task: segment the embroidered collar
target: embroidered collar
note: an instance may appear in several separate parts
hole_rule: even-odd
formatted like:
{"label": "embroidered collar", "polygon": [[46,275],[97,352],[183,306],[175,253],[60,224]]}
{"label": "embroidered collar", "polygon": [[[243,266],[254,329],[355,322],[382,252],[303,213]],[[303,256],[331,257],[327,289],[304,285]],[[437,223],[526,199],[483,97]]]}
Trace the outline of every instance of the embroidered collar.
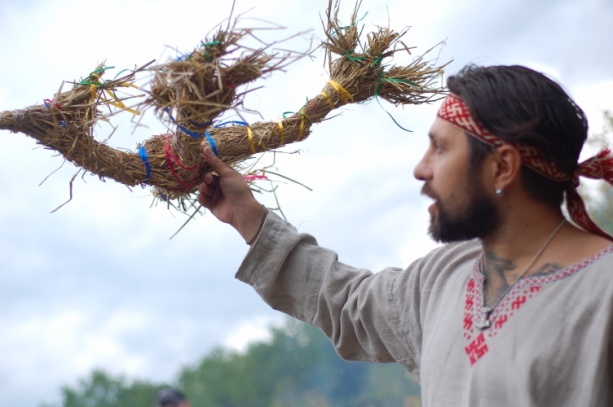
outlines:
{"label": "embroidered collar", "polygon": [[491,327],[485,330],[481,330],[476,326],[484,321],[479,320],[482,316],[480,309],[483,303],[483,284],[485,277],[479,270],[480,256],[475,260],[470,277],[466,285],[465,304],[463,324],[463,336],[467,343],[465,351],[472,366],[489,351],[487,338],[494,338],[512,316],[528,301],[532,298],[546,286],[574,275],[602,257],[613,252],[613,244],[602,249],[593,255],[569,266],[549,274],[523,277],[504,297],[490,315]]}

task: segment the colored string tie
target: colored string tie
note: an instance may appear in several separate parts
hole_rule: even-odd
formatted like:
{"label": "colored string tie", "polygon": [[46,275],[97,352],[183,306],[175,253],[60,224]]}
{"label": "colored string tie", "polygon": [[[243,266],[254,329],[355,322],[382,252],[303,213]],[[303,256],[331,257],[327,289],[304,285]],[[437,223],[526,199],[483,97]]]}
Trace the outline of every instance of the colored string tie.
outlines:
{"label": "colored string tie", "polygon": [[[203,137],[203,135],[199,133],[194,132],[179,124],[175,119],[170,111],[170,107],[166,107],[164,110],[167,112],[172,122],[176,124],[179,129],[180,130],[184,133],[193,138],[198,139]],[[212,123],[211,122],[206,122],[208,123],[199,124],[195,124],[200,127],[204,127],[208,126]]]}
{"label": "colored string tie", "polygon": [[164,194],[162,189],[161,188],[157,188],[156,190],[161,199],[165,202],[168,202],[168,198],[166,194]]}
{"label": "colored string tie", "polygon": [[228,125],[237,125],[245,127],[249,126],[248,125],[246,122],[242,121],[235,121],[229,120],[231,121],[225,121],[214,126],[218,128],[220,127],[224,127]]}
{"label": "colored string tie", "polygon": [[371,66],[373,67],[381,63],[383,59],[383,57],[382,56],[378,56],[374,58],[372,63]]}
{"label": "colored string tie", "polygon": [[205,131],[205,136],[213,152],[216,156],[219,156],[217,147],[215,141],[211,135],[208,131]]}
{"label": "colored string tie", "polygon": [[[89,86],[92,100],[96,98],[99,89],[101,90],[109,96],[109,98],[101,98],[102,101],[108,104],[129,112],[135,115],[141,115],[141,112],[131,108],[127,107],[119,97],[117,97],[116,93],[105,86],[109,83],[106,81],[101,81],[102,74],[108,69],[112,69],[115,67],[101,67],[91,72],[87,79],[80,82],[79,85]],[[120,82],[115,84],[116,86],[127,87],[132,87],[138,89],[138,86],[128,82]]]}
{"label": "colored string tie", "polygon": [[358,56],[353,56],[354,53],[355,55],[355,51],[353,50],[349,50],[345,52],[344,55],[348,60],[355,62],[360,62],[365,60],[366,58],[365,56],[356,54]]}
{"label": "colored string tie", "polygon": [[308,122],[309,126],[311,125],[311,121],[310,120],[305,113],[302,110],[297,113],[302,116],[299,128],[299,133],[297,137],[296,141],[300,141],[302,138],[305,132],[306,128],[306,122]]}
{"label": "colored string tie", "polygon": [[165,160],[169,169],[171,173],[175,179],[185,190],[189,190],[196,185],[197,185],[198,181],[186,182],[182,179],[175,168],[175,164],[182,169],[188,171],[193,171],[198,168],[198,165],[190,166],[191,167],[186,166],[174,152],[171,145],[171,141],[168,136],[164,135],[163,137],[165,141],[164,148]]}
{"label": "colored string tie", "polygon": [[[44,99],[43,101],[46,109],[50,111],[51,107],[55,107],[56,109],[61,111],[62,109],[61,105],[57,102],[54,103],[54,99]],[[66,128],[66,122],[63,120],[58,120],[57,123],[60,127]]]}
{"label": "colored string tie", "polygon": [[269,179],[266,175],[256,174],[247,174],[242,177],[247,181],[263,180],[267,180]]}
{"label": "colored string tie", "polygon": [[350,25],[346,26],[339,27],[339,28],[334,30],[337,35],[340,34],[340,30],[345,30],[350,29],[357,26],[357,23],[361,21],[367,17],[368,12],[366,12],[363,17],[351,23]]}
{"label": "colored string tie", "polygon": [[421,89],[422,87],[418,84],[414,82],[407,80],[399,78],[397,78],[389,77],[391,78],[383,77],[383,72],[382,74],[378,76],[376,82],[377,84],[374,95],[378,97],[380,95],[381,85],[382,87],[382,82],[393,83],[399,83],[416,87]]}
{"label": "colored string tie", "polygon": [[296,113],[290,111],[286,112],[283,113],[283,117],[286,118],[290,114],[297,114],[301,116],[301,119],[299,127],[299,131],[295,141],[300,141],[302,138],[307,126],[306,125],[307,121],[309,126],[311,125],[311,121],[305,113],[302,110]]}
{"label": "colored string tie", "polygon": [[[246,122],[242,121],[229,120],[224,122],[223,122],[216,125],[213,127],[218,128],[225,127],[231,125],[236,125],[246,127],[248,127],[248,124]],[[205,135],[214,153],[214,154],[218,156],[218,150],[216,146],[215,142],[210,133],[206,132],[205,131]]]}
{"label": "colored string tie", "polygon": [[337,82],[331,79],[327,82],[339,93],[339,97],[342,103],[345,104],[349,102],[353,103],[354,101],[353,95],[349,92],[341,85]]}
{"label": "colored string tie", "polygon": [[198,165],[190,166],[186,166],[174,152],[171,143],[171,139],[166,134],[163,137],[165,141],[164,148],[165,156],[181,168],[188,171],[192,171],[198,168]]}
{"label": "colored string tie", "polygon": [[324,98],[328,104],[331,110],[335,109],[334,108],[334,105],[329,96],[327,93],[322,91],[321,93],[320,91],[320,95],[324,97]]}
{"label": "colored string tie", "polygon": [[248,143],[251,151],[254,155],[256,152],[255,145],[253,137],[253,132],[251,128],[252,127],[247,127],[247,131]]}
{"label": "colored string tie", "polygon": [[44,99],[43,101],[46,109],[49,110],[51,106],[52,105],[59,110],[62,110],[61,105],[57,102],[54,103],[54,99]]}
{"label": "colored string tie", "polygon": [[207,48],[209,48],[217,45],[221,45],[222,43],[221,41],[217,40],[215,41],[213,41],[206,43],[201,42],[201,46],[203,49],[203,55],[206,59],[207,61],[211,61],[211,59],[212,59],[207,50]]}
{"label": "colored string tie", "polygon": [[384,82],[397,83],[401,83],[408,84],[414,86],[419,87],[419,85],[409,81],[397,78],[383,78],[381,73],[377,78],[376,82],[376,86],[374,94],[377,98],[377,101],[379,104],[392,120],[397,127],[404,131],[408,132],[412,132],[412,130],[406,128],[401,125],[392,114],[383,107],[380,102],[378,97],[380,96],[381,83]]}
{"label": "colored string tie", "polygon": [[280,141],[279,145],[284,145],[285,141],[285,130],[282,121],[279,121],[278,124],[279,129]]}
{"label": "colored string tie", "polygon": [[191,59],[191,53],[185,53],[180,55],[176,58],[176,62],[183,62],[183,60],[188,59],[188,60]]}
{"label": "colored string tie", "polygon": [[143,163],[144,163],[146,170],[146,178],[145,183],[149,183],[150,181],[152,168],[149,162],[148,154],[144,145],[142,145],[139,149],[139,156]]}

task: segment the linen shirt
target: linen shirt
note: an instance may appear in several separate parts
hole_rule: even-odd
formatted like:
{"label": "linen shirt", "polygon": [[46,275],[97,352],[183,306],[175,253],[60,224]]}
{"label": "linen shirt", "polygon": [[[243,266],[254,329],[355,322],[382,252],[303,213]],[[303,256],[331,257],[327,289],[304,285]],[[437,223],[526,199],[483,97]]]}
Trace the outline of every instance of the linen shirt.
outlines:
{"label": "linen shirt", "polygon": [[329,337],[341,357],[351,360],[402,363],[421,385],[423,405],[427,407],[446,406],[613,406],[613,272],[611,265],[613,245],[591,257],[549,275],[522,278],[506,295],[491,315],[492,326],[484,330],[479,329],[483,277],[477,267],[482,245],[478,240],[449,244],[434,250],[405,269],[389,268],[375,273],[340,263],[335,252],[318,246],[313,236],[299,232],[272,212],[267,218],[263,231],[244,259],[236,275],[238,279],[251,285],[271,307],[319,328]]}

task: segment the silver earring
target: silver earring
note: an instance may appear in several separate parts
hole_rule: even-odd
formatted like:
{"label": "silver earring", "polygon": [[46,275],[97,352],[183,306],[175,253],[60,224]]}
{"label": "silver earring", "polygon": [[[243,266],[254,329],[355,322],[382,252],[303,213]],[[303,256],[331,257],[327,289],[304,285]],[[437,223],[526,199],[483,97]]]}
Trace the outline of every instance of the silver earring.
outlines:
{"label": "silver earring", "polygon": [[495,191],[495,194],[499,197],[503,197],[505,195],[505,191],[503,189],[499,188],[498,187]]}

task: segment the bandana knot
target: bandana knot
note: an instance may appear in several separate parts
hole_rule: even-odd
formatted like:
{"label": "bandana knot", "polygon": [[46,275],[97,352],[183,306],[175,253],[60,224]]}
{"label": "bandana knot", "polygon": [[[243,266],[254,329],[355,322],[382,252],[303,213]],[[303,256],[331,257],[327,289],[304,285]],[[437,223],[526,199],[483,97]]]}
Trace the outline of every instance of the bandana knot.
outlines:
{"label": "bandana knot", "polygon": [[609,148],[605,148],[595,156],[590,158],[579,164],[578,168],[574,176],[581,176],[593,179],[602,179],[611,184],[613,184],[613,157]]}

